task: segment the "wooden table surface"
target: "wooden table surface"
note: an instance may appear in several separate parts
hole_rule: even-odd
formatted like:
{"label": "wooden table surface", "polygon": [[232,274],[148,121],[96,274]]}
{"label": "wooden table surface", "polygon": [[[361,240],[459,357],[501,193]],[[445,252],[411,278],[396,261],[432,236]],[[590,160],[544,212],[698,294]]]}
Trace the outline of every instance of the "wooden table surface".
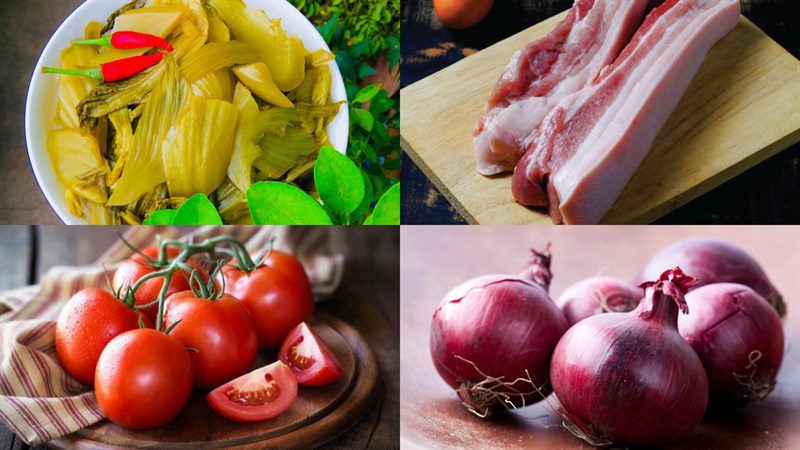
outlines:
{"label": "wooden table surface", "polygon": [[[443,27],[436,17],[430,0],[403,0],[401,16],[402,26],[402,52],[401,87],[405,87],[505,38],[567,9],[572,5],[573,0],[497,0],[486,19],[470,30],[454,31]],[[800,224],[800,184],[800,144],[797,144],[656,221],[660,224]],[[466,223],[408,156],[403,154],[402,224],[461,224]],[[800,59],[800,34],[798,28],[797,0],[743,0],[745,16],[796,57]]]}
{"label": "wooden table surface", "polygon": [[[317,305],[319,309],[344,320],[358,330],[374,351],[380,366],[383,393],[380,399],[364,418],[345,434],[326,444],[324,448],[398,448],[399,437],[399,232],[397,227],[371,227],[349,228],[337,227],[334,232],[342,233],[347,243],[347,263],[341,286],[332,299]],[[35,283],[44,272],[56,265],[84,265],[93,262],[124,231],[124,227],[46,227],[0,226],[0,291]],[[0,423],[0,450],[30,448]]]}
{"label": "wooden table surface", "polygon": [[440,378],[433,365],[429,351],[429,331],[432,315],[444,295],[457,284],[475,276],[491,273],[517,273],[526,260],[529,247],[541,247],[552,241],[554,279],[550,291],[554,298],[573,282],[599,273],[632,280],[650,255],[675,240],[699,235],[720,237],[741,246],[758,260],[784,297],[789,311],[784,323],[787,341],[787,350],[775,390],[763,401],[731,412],[727,417],[704,421],[678,448],[767,448],[778,449],[797,448],[800,441],[800,265],[800,226],[751,227],[688,227],[668,226],[562,227],[445,226],[431,227],[403,226],[401,232],[401,398],[400,411],[401,445],[406,448],[498,448],[502,447],[553,448],[589,447],[562,428],[558,417],[547,410],[542,402],[514,413],[500,415],[491,420],[480,419],[462,407],[454,391]]}

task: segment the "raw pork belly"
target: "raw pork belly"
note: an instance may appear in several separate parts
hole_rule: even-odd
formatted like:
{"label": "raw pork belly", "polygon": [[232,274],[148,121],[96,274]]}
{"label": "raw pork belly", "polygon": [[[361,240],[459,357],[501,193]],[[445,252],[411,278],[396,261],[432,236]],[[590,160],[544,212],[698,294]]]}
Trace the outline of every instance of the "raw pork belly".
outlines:
{"label": "raw pork belly", "polygon": [[738,21],[740,6],[738,0],[668,0],[649,14],[616,62],[602,71],[597,80],[559,103],[542,122],[538,135],[516,167],[512,183],[513,196],[522,205],[537,206],[548,205],[554,223],[596,224],[611,207],[628,181],[647,155],[656,135],[680,100],[712,45],[733,29]]}
{"label": "raw pork belly", "polygon": [[649,0],[576,0],[566,18],[547,36],[532,43],[515,53],[488,100],[484,114],[475,129],[473,142],[478,171],[485,176],[512,170],[527,148],[526,141],[530,140],[544,117],[560,99],[579,90],[595,78],[603,67],[614,61],[642,19]]}

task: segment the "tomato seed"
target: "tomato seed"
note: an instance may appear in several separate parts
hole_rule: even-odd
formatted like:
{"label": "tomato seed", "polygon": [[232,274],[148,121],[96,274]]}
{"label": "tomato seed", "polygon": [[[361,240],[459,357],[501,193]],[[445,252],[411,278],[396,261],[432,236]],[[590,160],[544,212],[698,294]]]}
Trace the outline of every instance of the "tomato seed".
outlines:
{"label": "tomato seed", "polygon": [[297,347],[291,347],[289,354],[291,361],[292,365],[293,365],[301,370],[304,370],[310,367],[315,363],[315,359],[311,357],[304,356],[298,353]]}
{"label": "tomato seed", "polygon": [[230,387],[225,393],[229,400],[235,403],[245,406],[260,406],[266,403],[270,403],[278,397],[280,390],[277,384],[273,381],[273,377],[268,374],[264,376],[268,384],[262,389],[257,390],[241,391],[234,387]]}

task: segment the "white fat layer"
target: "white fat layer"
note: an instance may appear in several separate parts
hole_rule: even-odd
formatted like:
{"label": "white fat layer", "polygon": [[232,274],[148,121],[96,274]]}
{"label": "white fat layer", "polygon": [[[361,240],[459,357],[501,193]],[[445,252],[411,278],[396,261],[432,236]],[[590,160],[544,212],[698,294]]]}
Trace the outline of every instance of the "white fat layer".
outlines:
{"label": "white fat layer", "polygon": [[[510,99],[508,107],[500,107],[489,117],[482,133],[486,135],[477,137],[473,140],[479,173],[487,174],[496,174],[511,168],[498,166],[498,160],[508,158],[507,149],[525,146],[534,135],[545,116],[560,102],[566,97],[580,90],[595,78],[602,68],[611,63],[620,50],[633,17],[639,17],[644,9],[648,0],[637,0],[623,3],[618,1],[599,0],[583,20],[574,24],[566,41],[562,54],[581,54],[583,58],[592,58],[587,63],[580,59],[563,68],[564,76],[545,96],[537,97],[532,96]],[[589,34],[589,40],[593,43],[591,48],[582,47],[580,43],[586,41],[585,34]],[[559,71],[559,61],[554,61],[554,67]]]}
{"label": "white fat layer", "polygon": [[[610,153],[616,149],[618,141],[635,125],[633,119],[639,122],[648,118],[637,117],[638,113],[654,94],[677,60],[682,57],[687,43],[692,44],[700,33],[719,33],[714,27],[714,17],[737,0],[699,0],[687,13],[679,17],[672,11],[661,17],[652,29],[666,28],[663,37],[650,48],[640,47],[637,52],[647,51],[646,55],[640,61],[630,58],[616,70],[630,70],[631,74],[622,89],[589,134],[578,147],[573,155],[551,178],[563,205],[568,202],[575,189],[585,176],[600,168]],[[603,95],[603,82],[579,92],[567,108],[571,114],[594,95]],[[629,176],[621,182],[626,184],[630,175],[620,173],[620,177]],[[672,94],[683,96],[682,92]],[[646,126],[640,123],[635,126]]]}

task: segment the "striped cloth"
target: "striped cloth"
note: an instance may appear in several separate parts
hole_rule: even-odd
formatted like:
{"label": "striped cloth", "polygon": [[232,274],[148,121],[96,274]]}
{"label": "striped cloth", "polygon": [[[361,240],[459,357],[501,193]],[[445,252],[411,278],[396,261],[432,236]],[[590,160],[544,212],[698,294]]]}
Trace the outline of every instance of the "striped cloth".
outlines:
{"label": "striped cloth", "polygon": [[[107,287],[104,268],[111,273],[132,252],[119,240],[90,267],[54,267],[43,276],[38,286],[30,286],[0,293],[0,409],[0,420],[27,443],[34,445],[69,434],[105,419],[93,393],[73,379],[62,369],[56,357],[54,340],[55,322],[62,307],[75,292],[91,286]],[[343,248],[336,232],[327,227],[212,227],[190,228],[134,227],[125,232],[124,238],[136,248],[155,244],[157,235],[166,238],[186,237],[198,242],[208,237],[224,234],[233,236],[245,243],[251,254],[256,254],[274,238],[274,248],[291,252],[302,262],[311,280],[316,299],[321,301],[332,294],[340,282],[344,268]]]}

